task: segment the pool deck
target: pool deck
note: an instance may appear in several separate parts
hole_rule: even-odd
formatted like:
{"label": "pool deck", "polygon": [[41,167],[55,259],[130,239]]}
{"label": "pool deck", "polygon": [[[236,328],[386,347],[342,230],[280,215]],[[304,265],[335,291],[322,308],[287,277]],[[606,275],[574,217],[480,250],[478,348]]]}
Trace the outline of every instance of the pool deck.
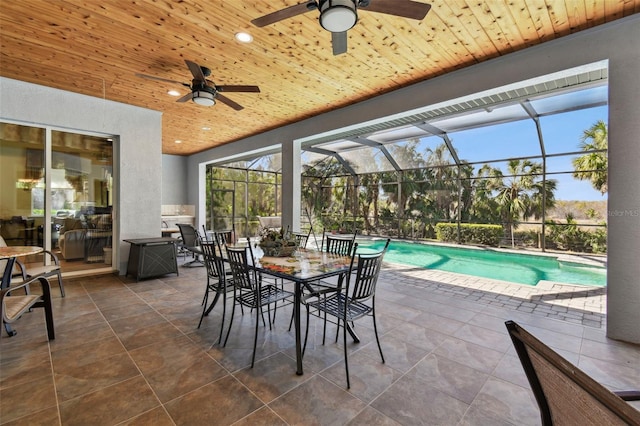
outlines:
{"label": "pool deck", "polygon": [[435,294],[463,299],[471,302],[484,304],[488,307],[506,308],[528,314],[545,317],[596,328],[604,328],[606,316],[606,287],[594,287],[570,285],[548,281],[541,281],[535,286],[525,285],[473,276],[385,262],[385,267],[381,272],[381,279],[431,290]]}

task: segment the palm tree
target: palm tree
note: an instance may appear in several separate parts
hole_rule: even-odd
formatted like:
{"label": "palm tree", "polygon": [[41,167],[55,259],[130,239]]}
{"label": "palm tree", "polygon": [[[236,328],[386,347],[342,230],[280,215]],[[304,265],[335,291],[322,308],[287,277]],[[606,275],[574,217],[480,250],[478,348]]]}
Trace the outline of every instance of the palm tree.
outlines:
{"label": "palm tree", "polygon": [[554,193],[557,182],[553,180],[542,181],[542,164],[527,160],[509,160],[507,168],[508,176],[504,176],[501,170],[493,168],[486,169],[487,165],[483,167],[483,173],[491,177],[487,187],[495,193],[495,197],[502,220],[508,227],[511,235],[512,245],[514,247],[514,231],[517,220],[521,217],[525,220],[532,216],[537,218],[541,216],[543,195],[546,200],[546,207],[552,206],[554,202]]}
{"label": "palm tree", "polygon": [[573,176],[580,180],[590,180],[593,187],[604,195],[608,190],[608,173],[607,152],[608,144],[607,127],[604,121],[600,120],[582,133],[580,147],[585,154],[573,159],[572,163],[575,171]]}

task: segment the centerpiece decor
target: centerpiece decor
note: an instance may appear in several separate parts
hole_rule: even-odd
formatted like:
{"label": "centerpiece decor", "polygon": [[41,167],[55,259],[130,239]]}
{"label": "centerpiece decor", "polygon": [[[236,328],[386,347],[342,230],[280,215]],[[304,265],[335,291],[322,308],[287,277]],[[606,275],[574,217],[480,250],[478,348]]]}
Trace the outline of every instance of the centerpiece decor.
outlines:
{"label": "centerpiece decor", "polygon": [[260,239],[259,246],[263,251],[265,256],[282,257],[291,256],[297,247],[295,236],[282,228],[278,230],[271,228],[265,228],[260,231]]}

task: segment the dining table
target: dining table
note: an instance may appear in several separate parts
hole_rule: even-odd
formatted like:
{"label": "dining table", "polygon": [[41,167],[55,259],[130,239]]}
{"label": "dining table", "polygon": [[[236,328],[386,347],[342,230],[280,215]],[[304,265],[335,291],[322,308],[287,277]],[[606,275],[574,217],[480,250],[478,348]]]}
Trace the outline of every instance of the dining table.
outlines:
{"label": "dining table", "polygon": [[296,374],[303,375],[300,309],[301,310],[303,286],[312,291],[311,284],[316,281],[330,277],[344,275],[350,270],[351,256],[340,255],[308,249],[298,248],[293,254],[284,257],[264,256],[257,258],[252,266],[257,272],[290,281],[295,284],[294,297],[294,314],[296,357]]}
{"label": "dining table", "polygon": [[40,253],[43,251],[43,247],[33,246],[7,246],[5,247],[0,247],[0,260],[6,260],[6,264],[3,273],[0,289],[4,289],[10,287],[14,267],[17,258]]}

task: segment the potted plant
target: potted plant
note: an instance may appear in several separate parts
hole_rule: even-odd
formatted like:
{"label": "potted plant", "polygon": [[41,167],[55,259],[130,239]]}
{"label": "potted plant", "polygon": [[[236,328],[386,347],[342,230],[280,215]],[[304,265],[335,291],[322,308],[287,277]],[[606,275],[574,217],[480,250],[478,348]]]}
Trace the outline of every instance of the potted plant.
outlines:
{"label": "potted plant", "polygon": [[263,228],[260,234],[260,238],[259,245],[266,256],[273,256],[280,257],[291,256],[297,247],[295,236],[289,232],[283,229]]}

